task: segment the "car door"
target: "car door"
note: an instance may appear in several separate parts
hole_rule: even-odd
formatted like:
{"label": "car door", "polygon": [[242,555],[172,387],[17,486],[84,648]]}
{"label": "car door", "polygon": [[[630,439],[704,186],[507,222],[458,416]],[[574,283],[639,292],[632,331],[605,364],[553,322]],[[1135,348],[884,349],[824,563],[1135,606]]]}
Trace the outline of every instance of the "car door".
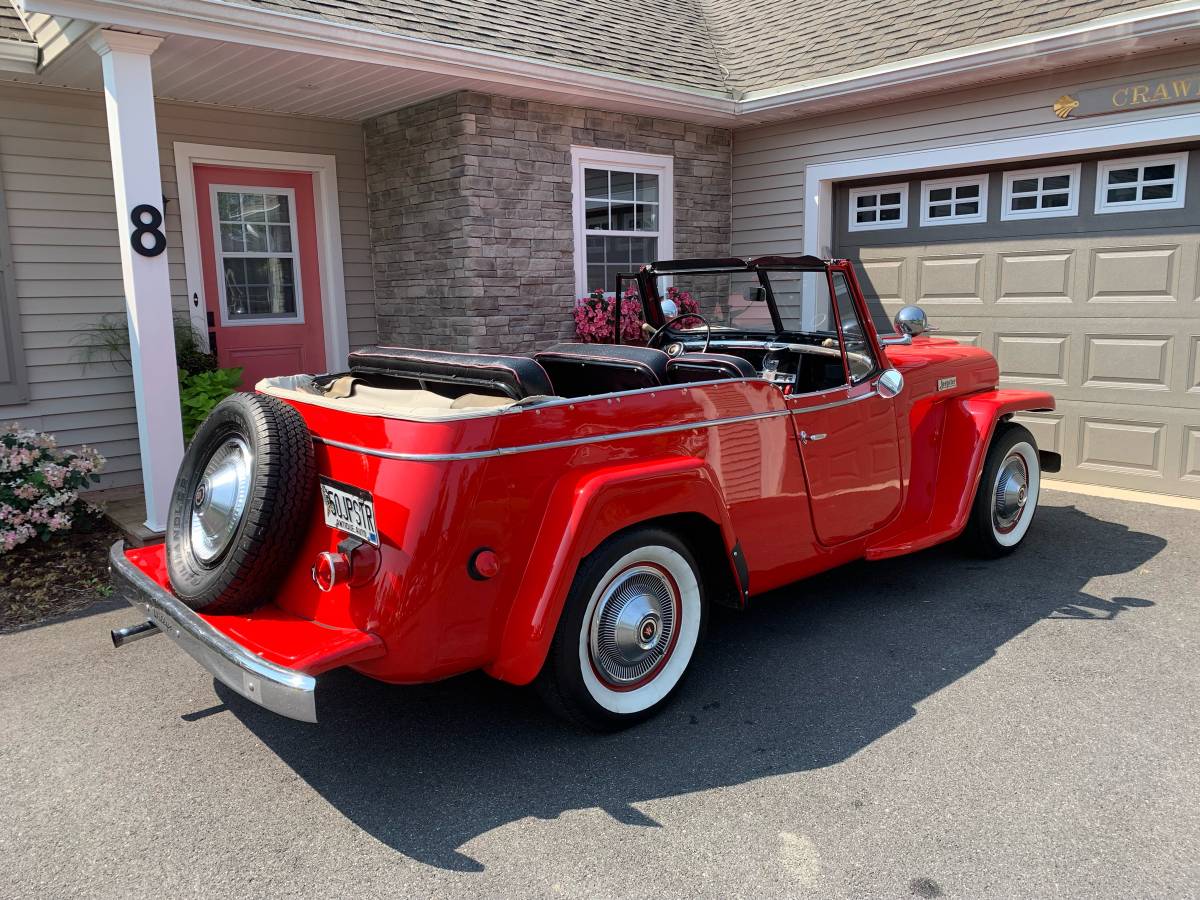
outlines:
{"label": "car door", "polygon": [[829,279],[848,376],[843,386],[813,394],[792,395],[788,399],[809,490],[814,527],[821,544],[833,545],[870,533],[890,521],[898,511],[901,499],[901,471],[895,399],[881,396],[875,385],[884,368],[865,330],[861,311],[844,272],[834,269]]}

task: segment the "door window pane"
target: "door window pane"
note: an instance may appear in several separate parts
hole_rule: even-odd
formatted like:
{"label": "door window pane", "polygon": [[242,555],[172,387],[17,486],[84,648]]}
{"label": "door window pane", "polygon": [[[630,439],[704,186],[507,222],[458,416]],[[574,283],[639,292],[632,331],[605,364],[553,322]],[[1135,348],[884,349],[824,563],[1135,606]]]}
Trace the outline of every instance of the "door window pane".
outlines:
{"label": "door window pane", "polygon": [[226,318],[232,320],[275,319],[296,319],[299,313],[299,295],[297,287],[297,261],[295,257],[295,231],[290,194],[271,190],[217,189],[214,207],[218,218],[219,260]]}
{"label": "door window pane", "polygon": [[876,369],[876,362],[864,329],[858,315],[849,286],[843,273],[835,271],[832,275],[835,299],[839,317],[841,321],[842,341],[846,356],[852,383],[860,382],[871,375]]}

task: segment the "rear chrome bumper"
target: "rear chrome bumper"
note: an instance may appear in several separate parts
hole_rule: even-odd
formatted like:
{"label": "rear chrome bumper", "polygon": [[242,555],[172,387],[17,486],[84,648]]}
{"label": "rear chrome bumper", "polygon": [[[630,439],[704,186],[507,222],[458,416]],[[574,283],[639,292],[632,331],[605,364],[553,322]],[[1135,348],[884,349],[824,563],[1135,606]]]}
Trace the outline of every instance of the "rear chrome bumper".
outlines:
{"label": "rear chrome bumper", "polygon": [[316,722],[315,696],[316,680],[313,676],[266,661],[221,633],[129,561],[125,555],[123,542],[117,541],[110,550],[110,568],[115,592],[140,612],[220,681],[247,699],[276,713],[305,722]]}

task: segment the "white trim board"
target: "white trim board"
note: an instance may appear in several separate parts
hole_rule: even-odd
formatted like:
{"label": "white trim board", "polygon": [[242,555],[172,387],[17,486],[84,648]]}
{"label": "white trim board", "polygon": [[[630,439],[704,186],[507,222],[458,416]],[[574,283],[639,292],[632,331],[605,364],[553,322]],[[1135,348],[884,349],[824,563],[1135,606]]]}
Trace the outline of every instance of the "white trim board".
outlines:
{"label": "white trim board", "polygon": [[1069,154],[1127,150],[1133,148],[1200,138],[1200,112],[1067,130],[1059,130],[951,146],[807,165],[804,175],[805,195],[803,253],[827,257],[832,253],[834,185],[838,182],[862,178],[908,174],[982,164],[992,165],[1038,159]]}
{"label": "white trim board", "polygon": [[349,355],[348,319],[346,305],[336,164],[334,156],[177,142],[174,147],[177,186],[183,236],[183,246],[189,312],[193,325],[207,342],[208,333],[199,232],[196,209],[194,166],[205,165],[305,172],[313,175],[315,212],[321,288],[326,368],[336,369]]}

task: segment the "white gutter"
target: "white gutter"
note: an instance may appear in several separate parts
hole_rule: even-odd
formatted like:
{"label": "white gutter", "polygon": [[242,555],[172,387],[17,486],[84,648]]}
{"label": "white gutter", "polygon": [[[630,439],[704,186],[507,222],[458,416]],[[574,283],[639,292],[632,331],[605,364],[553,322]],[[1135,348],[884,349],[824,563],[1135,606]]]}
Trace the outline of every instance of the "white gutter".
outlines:
{"label": "white gutter", "polygon": [[943,81],[959,86],[986,78],[996,79],[1112,58],[1146,44],[1192,31],[1200,40],[1200,0],[1183,0],[1105,17],[1067,27],[955,49],[849,73],[746,93],[739,98],[737,113],[743,115],[794,107],[863,94],[876,94],[882,89],[916,92],[937,89]]}
{"label": "white gutter", "polygon": [[23,9],[122,27],[246,44],[473,79],[486,91],[486,84],[584,96],[600,105],[643,104],[667,115],[688,116],[735,125],[738,119],[782,118],[793,110],[865,105],[931,91],[1083,64],[1187,39],[1200,41],[1200,0],[1181,0],[1040,33],[942,52],[869,69],[743,94],[739,96],[660,83],[614,73],[592,72],[565,65],[380,32],[373,29],[212,0],[22,0]]}

